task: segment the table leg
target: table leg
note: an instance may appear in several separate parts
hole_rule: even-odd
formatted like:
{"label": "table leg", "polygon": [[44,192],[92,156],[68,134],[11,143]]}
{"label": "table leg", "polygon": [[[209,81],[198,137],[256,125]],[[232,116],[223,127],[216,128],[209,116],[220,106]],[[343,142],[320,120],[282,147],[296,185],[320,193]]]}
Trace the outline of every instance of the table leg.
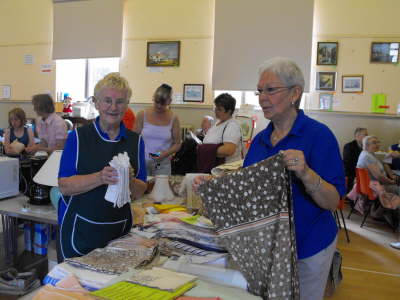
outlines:
{"label": "table leg", "polygon": [[5,259],[6,266],[9,266],[13,264],[15,259],[17,256],[18,247],[17,234],[18,225],[17,218],[2,215],[3,237],[4,241]]}

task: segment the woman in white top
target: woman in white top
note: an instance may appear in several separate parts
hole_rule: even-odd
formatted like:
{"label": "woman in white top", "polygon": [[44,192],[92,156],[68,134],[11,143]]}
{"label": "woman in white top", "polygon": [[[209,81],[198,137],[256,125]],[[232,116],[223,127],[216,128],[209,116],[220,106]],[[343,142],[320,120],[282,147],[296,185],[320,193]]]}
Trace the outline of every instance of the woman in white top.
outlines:
{"label": "woman in white top", "polygon": [[380,147],[380,142],[376,136],[371,135],[363,138],[362,145],[363,143],[363,150],[360,154],[357,164],[357,168],[364,168],[368,170],[369,174],[371,180],[376,180],[378,181],[386,187],[391,186],[390,190],[394,190],[397,191],[398,189],[395,185],[396,176],[390,168],[384,166],[380,160],[375,157],[375,152],[379,151]]}
{"label": "woman in white top", "polygon": [[207,131],[203,141],[204,144],[217,144],[224,143],[217,149],[217,157],[224,158],[226,163],[242,159],[241,153],[242,149],[242,138],[241,129],[239,123],[232,117],[235,109],[236,101],[229,93],[223,93],[214,99],[215,109],[215,115],[218,120],[218,122]]}

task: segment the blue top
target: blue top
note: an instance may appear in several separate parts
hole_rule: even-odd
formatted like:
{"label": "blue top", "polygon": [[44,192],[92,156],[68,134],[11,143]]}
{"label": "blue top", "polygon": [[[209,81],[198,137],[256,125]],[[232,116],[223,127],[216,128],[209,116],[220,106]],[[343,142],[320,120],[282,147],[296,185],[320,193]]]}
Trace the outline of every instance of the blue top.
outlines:
{"label": "blue top", "polygon": [[24,132],[22,136],[21,137],[17,137],[14,132],[14,128],[12,127],[10,127],[10,133],[9,142],[11,143],[15,140],[16,140],[21,143],[25,145],[25,147],[27,147],[29,143],[29,138],[28,129],[25,125],[24,127]]}
{"label": "blue top", "polygon": [[[71,131],[68,135],[65,145],[62,157],[61,156],[60,167],[58,177],[68,177],[72,176],[77,175],[76,159],[77,157],[77,135],[76,131]],[[140,166],[144,167],[139,168],[139,172],[136,177],[136,178],[141,180],[145,182],[147,181],[147,174],[145,166],[144,143],[140,137],[140,155],[139,153]],[[106,132],[102,131],[99,122],[99,117],[97,117],[95,121],[95,126],[97,130],[104,139],[111,140]],[[122,137],[126,137],[126,132],[127,130],[121,121],[120,126],[120,130],[119,134],[113,141],[118,142]]]}
{"label": "blue top", "polygon": [[[265,159],[276,154],[281,150],[295,149],[303,151],[306,161],[310,168],[320,175],[322,179],[335,186],[340,195],[345,195],[345,178],[341,156],[336,138],[327,126],[306,116],[302,110],[299,110],[297,117],[288,135],[281,140],[273,147],[270,141],[270,137],[274,127],[272,122],[254,138],[244,161],[244,167],[248,166]],[[292,173],[292,189],[294,205],[294,215],[298,258],[303,259],[316,254],[331,244],[336,236],[337,232],[337,227],[331,211],[320,208],[305,191],[303,183]]]}
{"label": "blue top", "polygon": [[[396,170],[400,170],[400,158],[393,158],[392,160],[391,169]],[[393,144],[395,145],[391,145],[390,149],[393,151],[395,151],[400,152],[400,149],[399,144]]]}

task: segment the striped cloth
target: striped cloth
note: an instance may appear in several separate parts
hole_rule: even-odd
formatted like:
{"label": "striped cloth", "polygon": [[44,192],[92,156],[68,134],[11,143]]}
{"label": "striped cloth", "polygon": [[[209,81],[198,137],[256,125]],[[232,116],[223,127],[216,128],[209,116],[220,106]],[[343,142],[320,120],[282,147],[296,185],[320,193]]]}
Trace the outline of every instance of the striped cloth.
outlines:
{"label": "striped cloth", "polygon": [[252,293],[267,299],[299,299],[299,284],[297,270],[297,259],[290,179],[285,167],[282,156],[279,154],[246,168],[240,169],[222,177],[212,179],[199,188],[205,209],[216,228],[222,244],[228,251],[241,272],[248,282],[248,290]]}

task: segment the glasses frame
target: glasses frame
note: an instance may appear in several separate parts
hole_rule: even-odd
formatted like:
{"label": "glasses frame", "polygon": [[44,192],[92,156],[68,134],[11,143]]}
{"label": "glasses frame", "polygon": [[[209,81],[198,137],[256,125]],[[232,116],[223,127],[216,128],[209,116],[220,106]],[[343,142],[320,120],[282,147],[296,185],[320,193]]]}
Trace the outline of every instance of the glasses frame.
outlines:
{"label": "glasses frame", "polygon": [[258,90],[254,92],[256,96],[260,96],[263,94],[271,96],[279,93],[287,89],[289,89],[289,90],[295,87],[297,85],[293,85],[291,86],[270,87],[265,87],[262,89],[258,89]]}
{"label": "glasses frame", "polygon": [[[123,107],[121,106],[126,105],[128,104],[128,100],[124,98],[122,103],[122,99],[114,99],[116,100],[109,99],[99,99],[99,102],[104,106],[111,107],[114,102],[117,107]],[[111,102],[109,103],[106,102],[109,100],[111,100]]]}

